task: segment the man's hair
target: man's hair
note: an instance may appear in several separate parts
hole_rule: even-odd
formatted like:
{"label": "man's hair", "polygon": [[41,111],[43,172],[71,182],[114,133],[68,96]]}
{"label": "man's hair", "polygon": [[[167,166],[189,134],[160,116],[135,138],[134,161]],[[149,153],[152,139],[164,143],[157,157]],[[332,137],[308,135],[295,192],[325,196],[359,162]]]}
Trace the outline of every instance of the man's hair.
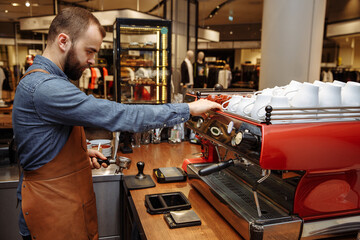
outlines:
{"label": "man's hair", "polygon": [[97,25],[100,32],[103,38],[105,37],[106,33],[105,29],[101,25],[96,17],[92,13],[85,9],[77,7],[64,8],[56,17],[55,17],[50,26],[48,34],[48,44],[54,42],[57,36],[61,33],[68,34],[73,44],[77,41],[79,37],[85,33],[90,25],[93,24]]}

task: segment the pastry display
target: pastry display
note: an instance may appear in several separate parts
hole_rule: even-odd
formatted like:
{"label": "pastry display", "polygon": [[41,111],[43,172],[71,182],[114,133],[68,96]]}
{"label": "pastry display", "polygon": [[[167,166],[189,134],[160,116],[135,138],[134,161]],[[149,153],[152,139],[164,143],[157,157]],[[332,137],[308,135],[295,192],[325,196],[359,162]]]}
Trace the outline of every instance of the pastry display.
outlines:
{"label": "pastry display", "polygon": [[132,20],[122,19],[116,19],[116,30],[114,33],[116,54],[114,54],[117,65],[117,74],[116,79],[120,82],[120,86],[117,90],[121,96],[121,101],[125,103],[144,103],[160,104],[170,102],[170,98],[168,91],[170,78],[168,74],[170,67],[169,62],[171,58],[171,48],[168,43],[169,32],[167,31],[171,26],[171,22],[162,20],[158,21],[147,20],[140,24],[140,20],[133,24]]}

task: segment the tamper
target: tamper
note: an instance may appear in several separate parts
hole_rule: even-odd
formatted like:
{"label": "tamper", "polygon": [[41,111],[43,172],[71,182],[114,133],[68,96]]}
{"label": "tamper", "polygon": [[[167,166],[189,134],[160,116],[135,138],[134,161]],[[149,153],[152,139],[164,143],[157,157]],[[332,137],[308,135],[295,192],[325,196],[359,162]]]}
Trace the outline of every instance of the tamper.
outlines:
{"label": "tamper", "polygon": [[155,184],[150,175],[145,175],[144,172],[145,163],[141,161],[140,161],[136,163],[138,170],[138,171],[137,175],[125,175],[124,177],[124,181],[126,185],[129,190],[134,189],[140,189],[144,188],[155,187]]}
{"label": "tamper", "polygon": [[145,176],[143,172],[145,165],[145,163],[141,161],[139,161],[138,163],[137,161],[137,166],[138,172],[136,176],[135,177],[140,180],[146,178],[146,174]]}

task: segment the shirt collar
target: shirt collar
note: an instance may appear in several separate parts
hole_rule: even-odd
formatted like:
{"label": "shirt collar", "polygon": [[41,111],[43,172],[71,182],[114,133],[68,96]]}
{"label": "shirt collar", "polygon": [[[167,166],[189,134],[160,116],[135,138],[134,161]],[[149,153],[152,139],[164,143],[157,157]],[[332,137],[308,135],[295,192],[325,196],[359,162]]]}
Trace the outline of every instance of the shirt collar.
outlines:
{"label": "shirt collar", "polygon": [[29,69],[29,70],[36,69],[40,68],[45,70],[49,72],[50,74],[54,74],[65,78],[68,79],[68,78],[64,72],[54,63],[49,59],[40,55],[37,55],[34,60],[32,65]]}

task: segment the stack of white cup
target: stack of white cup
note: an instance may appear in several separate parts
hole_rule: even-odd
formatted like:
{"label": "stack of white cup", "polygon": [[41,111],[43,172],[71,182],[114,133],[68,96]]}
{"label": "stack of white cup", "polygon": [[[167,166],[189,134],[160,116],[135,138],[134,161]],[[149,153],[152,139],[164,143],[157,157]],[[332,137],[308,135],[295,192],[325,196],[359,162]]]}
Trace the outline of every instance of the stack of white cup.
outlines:
{"label": "stack of white cup", "polygon": [[[351,81],[349,81],[342,87],[341,94],[341,100],[342,106],[351,107],[349,106],[360,107],[360,83]],[[343,114],[345,116],[354,115],[350,112],[352,111],[356,111],[356,109],[347,108],[348,112]],[[350,119],[345,119],[347,120],[351,120],[354,118],[348,118]]]}
{"label": "stack of white cup", "polygon": [[[316,80],[312,84],[307,82],[302,83],[294,80],[292,80],[288,85],[284,86],[264,89],[255,93],[250,96],[235,95],[229,100],[222,105],[229,104],[223,109],[242,116],[250,117],[257,120],[265,120],[265,109],[267,105],[271,105],[273,109],[282,108],[322,108],[350,106],[360,107],[360,83],[350,81],[346,83],[336,80],[331,83],[326,83]],[[328,109],[325,113],[314,110],[278,111],[278,113],[289,114],[284,116],[291,119],[287,120],[277,121],[282,123],[291,122],[296,122],[317,121],[317,116],[321,116],[318,121],[340,120],[335,116],[347,115],[351,115],[351,107],[347,113],[339,114],[339,109]],[[299,118],[293,120],[290,118]],[[350,118],[346,120],[354,120]],[[276,118],[272,120],[275,122]]]}

